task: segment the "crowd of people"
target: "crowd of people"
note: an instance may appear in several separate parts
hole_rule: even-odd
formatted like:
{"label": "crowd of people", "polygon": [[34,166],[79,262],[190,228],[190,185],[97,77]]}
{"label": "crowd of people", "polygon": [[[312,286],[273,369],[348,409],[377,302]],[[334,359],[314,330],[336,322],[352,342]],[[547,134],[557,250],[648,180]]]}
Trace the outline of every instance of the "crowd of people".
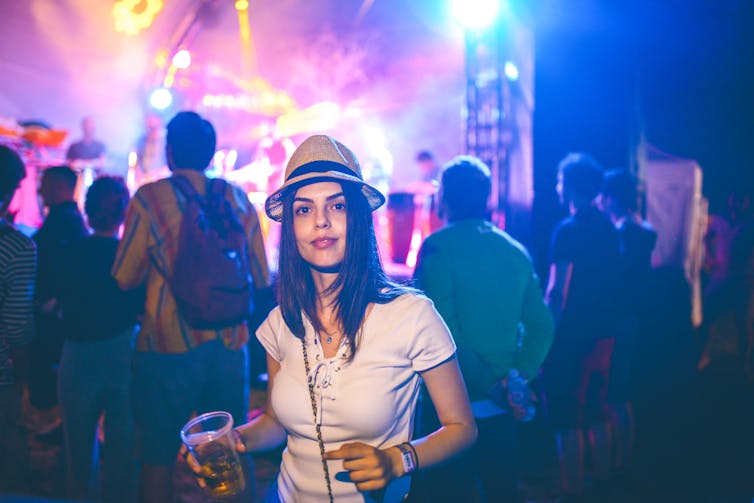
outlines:
{"label": "crowd of people", "polygon": [[[457,156],[440,169],[428,152],[416,159],[427,164],[426,182],[440,185],[431,207],[445,222],[421,244],[411,285],[398,284],[385,274],[378,249],[373,213],[385,203],[385,196],[363,178],[357,155],[336,139],[322,134],[308,137],[290,155],[282,180],[265,202],[266,217],[280,225],[277,276],[272,280],[258,214],[241,188],[205,174],[217,147],[214,126],[195,112],[179,112],[165,127],[163,152],[172,176],[144,183],[132,196],[123,179],[99,175],[87,189],[82,214],[75,197],[81,178],[69,164],[46,168],[39,189],[47,212],[44,222],[31,239],[14,229],[6,210],[25,172],[23,162],[11,148],[0,148],[0,494],[31,493],[27,430],[49,436],[59,430],[64,454],[65,498],[76,501],[173,502],[172,471],[183,456],[202,487],[207,484],[196,458],[181,446],[180,429],[192,416],[219,409],[231,413],[247,482],[241,501],[254,501],[253,458],[256,453],[284,447],[279,472],[265,501],[520,502],[523,432],[530,424],[551,443],[558,474],[555,495],[562,501],[752,501],[754,392],[754,223],[749,199],[737,197],[734,217],[714,241],[715,270],[706,286],[704,324],[696,330],[691,325],[690,295],[682,271],[651,266],[657,232],[640,216],[637,181],[626,169],[605,170],[587,153],[570,153],[559,163],[557,191],[568,215],[552,230],[548,277],[541,282],[526,247],[491,222],[488,204],[493,184],[488,166],[473,156]],[[249,420],[250,351],[262,351],[267,379],[266,406]],[[72,146],[69,159],[102,156],[90,122],[81,124],[90,146]],[[143,146],[158,158],[154,141],[164,138],[157,125]],[[48,418],[43,429],[29,423],[28,407]]]}

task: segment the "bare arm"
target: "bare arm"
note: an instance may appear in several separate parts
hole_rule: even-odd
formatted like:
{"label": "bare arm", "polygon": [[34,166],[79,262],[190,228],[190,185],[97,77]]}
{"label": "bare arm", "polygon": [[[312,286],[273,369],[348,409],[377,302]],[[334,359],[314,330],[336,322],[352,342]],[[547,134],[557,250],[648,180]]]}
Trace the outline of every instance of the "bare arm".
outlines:
{"label": "bare arm", "polygon": [[286,431],[277,419],[270,405],[271,401],[270,399],[272,390],[275,384],[275,379],[280,369],[280,364],[267,353],[268,388],[267,393],[266,405],[264,413],[250,422],[236,428],[242,439],[242,445],[238,445],[241,452],[258,452],[272,449],[281,445],[286,441],[287,435]]}
{"label": "bare arm", "polygon": [[568,290],[572,274],[573,264],[564,262],[559,262],[551,264],[545,300],[551,312],[556,325],[559,323],[568,295]]}
{"label": "bare arm", "polygon": [[[455,357],[421,374],[425,381],[442,426],[431,434],[412,443],[416,451],[418,466],[424,468],[439,464],[471,446],[476,440],[477,432],[465,386]],[[379,449],[360,442],[343,444],[339,449],[325,452],[326,459],[342,459],[344,469],[348,471],[350,479],[355,483],[359,491],[371,491],[383,489],[393,479],[402,477],[405,473],[400,450],[395,446]]]}
{"label": "bare arm", "polygon": [[438,416],[441,425],[439,429],[425,437],[412,442],[417,452],[420,467],[424,468],[439,464],[473,445],[477,437],[477,430],[471,409],[465,385],[456,358],[453,358],[425,372],[422,376]]}

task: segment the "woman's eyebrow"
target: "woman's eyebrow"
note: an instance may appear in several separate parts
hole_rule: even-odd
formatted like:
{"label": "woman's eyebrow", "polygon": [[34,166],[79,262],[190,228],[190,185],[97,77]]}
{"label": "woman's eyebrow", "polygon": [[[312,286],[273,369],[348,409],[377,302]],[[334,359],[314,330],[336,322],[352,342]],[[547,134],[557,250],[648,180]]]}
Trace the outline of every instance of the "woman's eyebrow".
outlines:
{"label": "woman's eyebrow", "polygon": [[[344,196],[343,192],[340,192],[326,197],[326,201],[330,201]],[[312,199],[300,197],[294,197],[294,202],[298,201],[303,202],[307,202],[311,203],[315,202]]]}
{"label": "woman's eyebrow", "polygon": [[327,197],[326,200],[329,201],[330,201],[337,198],[342,197],[344,196],[343,192],[339,192],[339,193],[334,194]]}

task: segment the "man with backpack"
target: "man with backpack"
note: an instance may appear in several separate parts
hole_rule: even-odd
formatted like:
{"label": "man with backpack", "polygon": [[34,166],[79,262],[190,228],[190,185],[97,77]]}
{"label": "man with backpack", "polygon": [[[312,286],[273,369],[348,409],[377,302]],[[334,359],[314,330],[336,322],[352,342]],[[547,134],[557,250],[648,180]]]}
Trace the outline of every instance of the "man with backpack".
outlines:
{"label": "man with backpack", "polygon": [[124,232],[113,267],[113,275],[123,290],[146,285],[145,311],[135,348],[133,395],[138,451],[142,462],[140,500],[147,502],[172,501],[172,470],[180,445],[179,431],[193,413],[221,410],[231,412],[236,424],[244,424],[248,401],[249,374],[246,345],[249,338],[249,321],[257,304],[257,311],[269,302],[271,292],[263,239],[256,211],[242,190],[220,179],[210,179],[203,174],[215,154],[216,138],[213,126],[195,112],[177,113],[167,126],[166,158],[174,176],[141,186],[128,206]]}

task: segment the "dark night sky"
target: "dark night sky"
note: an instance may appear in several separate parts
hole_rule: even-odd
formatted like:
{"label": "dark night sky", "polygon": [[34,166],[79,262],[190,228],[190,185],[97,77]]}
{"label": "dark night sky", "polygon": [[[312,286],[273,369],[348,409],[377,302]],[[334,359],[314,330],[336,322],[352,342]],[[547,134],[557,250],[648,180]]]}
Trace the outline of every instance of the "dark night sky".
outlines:
{"label": "dark night sky", "polygon": [[537,12],[537,129],[535,133],[535,147],[540,168],[573,149],[589,149],[606,165],[625,164],[629,138],[636,131],[637,117],[641,118],[647,140],[660,149],[679,156],[697,159],[704,170],[707,193],[717,205],[717,195],[744,181],[752,183],[754,157],[754,3],[740,0],[699,1],[651,0],[632,2],[614,9],[594,0],[572,0],[561,11]]}
{"label": "dark night sky", "polygon": [[[534,138],[535,160],[535,234],[545,235],[558,214],[553,190],[556,164],[568,151],[582,150],[590,152],[607,167],[626,166],[631,142],[642,128],[649,144],[674,155],[697,160],[704,171],[704,190],[713,211],[719,210],[729,190],[754,184],[754,15],[754,2],[739,0],[641,0],[633,2],[608,2],[593,0],[551,0],[539,4],[536,11],[530,12],[536,35],[536,105]],[[539,247],[547,239],[541,237]]]}

